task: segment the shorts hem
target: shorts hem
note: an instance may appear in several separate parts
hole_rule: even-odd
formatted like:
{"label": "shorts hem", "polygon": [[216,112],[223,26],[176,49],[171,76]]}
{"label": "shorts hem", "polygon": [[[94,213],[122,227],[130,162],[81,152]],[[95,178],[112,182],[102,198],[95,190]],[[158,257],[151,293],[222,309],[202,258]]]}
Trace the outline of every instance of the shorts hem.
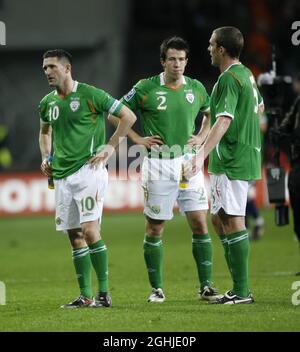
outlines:
{"label": "shorts hem", "polygon": [[221,210],[219,209],[223,209],[226,215],[239,216],[245,216],[245,212],[246,214],[245,210],[244,213],[235,211],[233,210],[227,210],[225,207],[221,206],[220,206],[217,211],[214,211],[213,213],[212,208],[210,212],[213,215],[215,215]]}
{"label": "shorts hem", "polygon": [[80,227],[80,223],[78,226],[66,227],[56,227],[56,231],[61,231],[65,233],[66,235],[68,230],[79,229]]}
{"label": "shorts hem", "polygon": [[192,211],[197,211],[208,210],[209,208],[208,204],[207,206],[206,204],[205,206],[203,206],[195,208],[194,207],[192,208],[185,209],[181,210],[180,208],[180,213],[184,214],[184,213]]}
{"label": "shorts hem", "polygon": [[150,214],[144,210],[143,214],[148,217],[154,220],[160,220],[164,221],[171,220],[173,217],[173,215],[169,217],[163,217],[163,218],[156,215],[153,216],[153,214]]}

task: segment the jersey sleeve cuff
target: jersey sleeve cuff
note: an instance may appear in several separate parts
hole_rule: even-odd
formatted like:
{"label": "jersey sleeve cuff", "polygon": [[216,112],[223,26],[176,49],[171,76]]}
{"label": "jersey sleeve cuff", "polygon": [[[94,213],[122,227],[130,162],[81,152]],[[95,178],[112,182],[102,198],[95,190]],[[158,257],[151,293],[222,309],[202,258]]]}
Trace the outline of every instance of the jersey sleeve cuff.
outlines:
{"label": "jersey sleeve cuff", "polygon": [[115,100],[108,112],[111,114],[116,115],[119,113],[123,105],[119,100]]}
{"label": "jersey sleeve cuff", "polygon": [[232,118],[230,119],[234,119],[234,115],[231,114],[225,111],[226,112],[223,112],[216,114],[216,118],[218,118],[220,116],[226,116]]}

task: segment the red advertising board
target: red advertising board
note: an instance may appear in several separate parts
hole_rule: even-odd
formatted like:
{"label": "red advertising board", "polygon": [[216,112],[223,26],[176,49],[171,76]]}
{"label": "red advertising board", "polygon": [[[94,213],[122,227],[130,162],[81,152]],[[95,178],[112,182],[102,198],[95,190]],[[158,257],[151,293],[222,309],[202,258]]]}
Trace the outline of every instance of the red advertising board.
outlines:
{"label": "red advertising board", "polygon": [[[54,197],[55,191],[47,188],[47,178],[43,176],[40,172],[27,172],[29,173],[0,174],[0,216],[28,215],[41,214],[53,214],[55,207]],[[110,175],[108,188],[106,192],[104,207],[105,211],[116,211],[120,212],[133,211],[141,211],[143,207],[143,192],[140,183],[139,175],[132,175],[128,178],[126,173],[122,173],[117,177],[114,175]],[[257,205],[264,206],[268,205],[266,188],[264,180],[257,182],[256,195]],[[209,178],[206,176],[206,184],[208,190],[209,188]]]}

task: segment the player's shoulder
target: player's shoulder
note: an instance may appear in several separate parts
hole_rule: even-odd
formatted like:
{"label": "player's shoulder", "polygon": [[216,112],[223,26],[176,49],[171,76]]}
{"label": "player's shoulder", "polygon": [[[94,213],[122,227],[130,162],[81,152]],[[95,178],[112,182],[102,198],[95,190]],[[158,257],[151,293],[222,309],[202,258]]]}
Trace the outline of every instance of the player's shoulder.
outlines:
{"label": "player's shoulder", "polygon": [[93,85],[88,84],[86,83],[78,82],[78,86],[77,91],[81,93],[88,93],[88,92],[92,93],[97,91],[100,90],[102,91],[103,90]]}
{"label": "player's shoulder", "polygon": [[140,89],[146,90],[151,89],[156,86],[159,85],[160,85],[160,79],[159,75],[154,75],[156,76],[152,76],[145,78],[144,78],[140,80],[135,84],[135,88]]}
{"label": "player's shoulder", "polygon": [[218,82],[219,85],[235,85],[241,87],[243,86],[243,76],[240,71],[241,70],[232,69],[228,69],[230,70],[227,70],[220,75]]}
{"label": "player's shoulder", "polygon": [[77,91],[85,97],[92,97],[90,98],[96,97],[105,96],[109,95],[105,90],[99,87],[85,83],[81,83],[81,81],[78,85]]}
{"label": "player's shoulder", "polygon": [[41,105],[45,105],[53,100],[54,97],[55,99],[55,96],[56,90],[55,90],[51,91],[51,92],[47,94],[41,99],[39,104]]}
{"label": "player's shoulder", "polygon": [[184,76],[185,80],[187,85],[195,89],[200,90],[206,90],[203,84],[198,80],[194,78],[192,78],[188,76]]}

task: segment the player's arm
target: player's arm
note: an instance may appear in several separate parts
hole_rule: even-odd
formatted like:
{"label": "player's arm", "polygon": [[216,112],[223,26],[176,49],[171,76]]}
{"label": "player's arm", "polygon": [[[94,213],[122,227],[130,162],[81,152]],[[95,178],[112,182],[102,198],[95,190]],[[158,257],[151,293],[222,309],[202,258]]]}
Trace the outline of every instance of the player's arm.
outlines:
{"label": "player's arm", "polygon": [[200,129],[197,135],[192,135],[188,141],[188,144],[193,146],[202,145],[205,141],[208,135],[210,128],[210,112],[205,112],[203,116],[202,124]]}
{"label": "player's arm", "polygon": [[44,174],[48,176],[51,176],[52,171],[49,163],[48,158],[51,153],[52,139],[52,129],[50,125],[51,124],[46,123],[41,120],[40,125],[39,140],[39,144],[42,160],[41,169]]}
{"label": "player's arm", "polygon": [[199,156],[195,158],[199,160],[199,165],[201,169],[203,164],[203,163],[211,151],[215,148],[222,138],[228,129],[233,118],[234,120],[234,115],[240,91],[242,88],[239,82],[230,74],[224,74],[219,81],[218,87],[219,91],[218,99],[215,103],[216,116],[216,120],[209,133],[205,142],[199,152]]}
{"label": "player's arm", "polygon": [[202,169],[204,161],[210,152],[215,148],[222,138],[228,129],[232,120],[231,117],[224,115],[220,115],[217,119],[210,131],[205,142],[200,149],[195,157],[191,159],[188,163],[186,163],[184,172],[185,176],[189,179],[196,174]]}
{"label": "player's arm", "polygon": [[189,178],[202,169],[204,161],[212,150],[216,147],[230,126],[232,119],[234,119],[234,115],[239,95],[242,88],[237,80],[229,74],[224,73],[219,81],[218,86],[219,92],[218,99],[215,103],[216,116],[216,120],[209,133],[206,140],[198,152],[198,154],[187,163],[185,167],[185,174],[187,178]]}
{"label": "player's arm", "polygon": [[[120,101],[133,111],[137,111],[141,109],[142,101],[147,93],[147,89],[145,88],[145,84],[147,84],[147,80],[140,80],[127,94],[126,93]],[[128,133],[128,137],[130,138],[132,142],[138,145],[142,145],[149,149],[150,149],[152,145],[163,144],[162,140],[161,140],[160,136],[156,135],[144,137],[140,135],[132,129],[129,129]],[[107,119],[117,128],[119,122],[118,118],[110,114]]]}
{"label": "player's arm", "polygon": [[258,96],[258,111],[260,118],[263,115],[265,108],[263,99],[260,92],[258,88],[256,87],[257,88]]}
{"label": "player's arm", "polygon": [[199,93],[199,97],[201,105],[200,111],[203,113],[203,117],[201,127],[197,135],[192,135],[188,141],[188,144],[194,146],[201,146],[205,141],[208,135],[210,128],[210,98],[205,88],[202,83],[196,80],[193,81],[196,83],[196,86]]}
{"label": "player's arm", "polygon": [[[131,128],[130,128],[128,132],[128,136],[133,143],[138,145],[142,145],[146,147],[148,149],[150,149],[152,145],[161,144],[163,144],[163,142],[160,137],[161,136],[156,135],[152,136],[144,137],[140,135]],[[109,114],[108,117],[109,122],[115,127],[118,127],[119,122],[119,118],[113,115]]]}
{"label": "player's arm", "polygon": [[117,127],[114,133],[111,137],[108,142],[102,150],[97,155],[90,159],[91,165],[96,165],[102,163],[100,162],[106,163],[109,158],[113,153],[115,149],[122,141],[127,134],[130,128],[136,121],[136,117],[134,113],[129,109],[124,104],[118,114],[118,118],[119,122]]}
{"label": "player's arm", "polygon": [[129,108],[124,105],[120,111],[118,116],[119,122],[116,129],[114,134],[111,137],[108,143],[108,145],[110,145],[114,148],[116,148],[119,143],[120,138],[122,141],[126,135],[128,135],[129,130],[130,130],[132,125],[134,124],[136,120],[136,116]]}
{"label": "player's arm", "polygon": [[201,149],[203,149],[202,153],[198,153],[203,155],[199,157],[203,157],[204,161],[209,154],[216,146],[220,141],[228,129],[232,120],[232,118],[228,116],[222,115],[220,116],[219,116],[211,129],[203,146]]}

